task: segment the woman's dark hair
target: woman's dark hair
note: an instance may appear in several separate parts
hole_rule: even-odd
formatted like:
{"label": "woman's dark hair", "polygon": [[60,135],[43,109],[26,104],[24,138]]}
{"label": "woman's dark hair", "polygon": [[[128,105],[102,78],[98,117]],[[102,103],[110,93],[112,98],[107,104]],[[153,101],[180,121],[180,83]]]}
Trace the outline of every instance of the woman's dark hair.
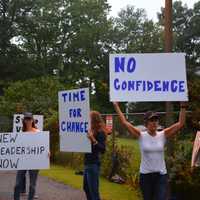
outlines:
{"label": "woman's dark hair", "polygon": [[101,114],[97,111],[92,111],[90,112],[91,126],[92,131],[93,129],[95,136],[98,132],[99,131],[105,132],[103,133],[106,135],[110,132],[106,127],[105,123],[102,117],[101,118]]}
{"label": "woman's dark hair", "polygon": [[[22,122],[23,125],[22,130],[23,132],[27,131],[26,123],[25,122],[26,118],[24,118]],[[32,126],[33,128],[37,128],[35,124],[35,120],[33,118]]]}

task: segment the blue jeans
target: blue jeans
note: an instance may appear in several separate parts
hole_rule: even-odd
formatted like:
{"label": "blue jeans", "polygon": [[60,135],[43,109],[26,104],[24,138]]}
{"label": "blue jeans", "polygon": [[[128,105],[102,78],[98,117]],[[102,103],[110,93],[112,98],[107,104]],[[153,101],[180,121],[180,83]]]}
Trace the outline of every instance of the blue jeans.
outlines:
{"label": "blue jeans", "polygon": [[22,178],[23,179],[21,189],[21,193],[26,193],[26,174],[27,170],[25,170],[25,172]]}
{"label": "blue jeans", "polygon": [[168,177],[166,173],[166,175],[162,175],[158,173],[150,173],[148,174],[140,174],[140,185],[143,197],[144,200],[165,200],[167,196],[167,183]]}
{"label": "blue jeans", "polygon": [[[18,172],[17,170],[16,183],[14,191],[14,200],[20,200],[20,193],[22,190],[24,177],[26,173],[27,170],[19,170]],[[28,200],[33,200],[35,194],[35,190],[37,179],[38,174],[39,170],[28,170],[30,179],[30,184],[29,189]]]}
{"label": "blue jeans", "polygon": [[85,165],[84,173],[83,188],[86,194],[87,200],[100,200],[99,189],[99,178],[100,166],[97,164],[87,164],[89,165]]}

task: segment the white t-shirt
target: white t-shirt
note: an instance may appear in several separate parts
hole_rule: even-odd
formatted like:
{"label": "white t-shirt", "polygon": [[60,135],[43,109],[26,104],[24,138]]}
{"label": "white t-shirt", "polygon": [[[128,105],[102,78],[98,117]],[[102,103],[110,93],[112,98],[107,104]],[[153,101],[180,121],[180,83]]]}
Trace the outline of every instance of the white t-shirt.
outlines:
{"label": "white t-shirt", "polygon": [[164,132],[165,131],[157,131],[155,136],[152,136],[146,131],[142,132],[139,138],[139,142],[141,151],[141,156],[140,173],[146,174],[149,173],[159,172],[161,174],[167,174],[166,166],[164,158],[164,148],[166,140],[166,138]]}

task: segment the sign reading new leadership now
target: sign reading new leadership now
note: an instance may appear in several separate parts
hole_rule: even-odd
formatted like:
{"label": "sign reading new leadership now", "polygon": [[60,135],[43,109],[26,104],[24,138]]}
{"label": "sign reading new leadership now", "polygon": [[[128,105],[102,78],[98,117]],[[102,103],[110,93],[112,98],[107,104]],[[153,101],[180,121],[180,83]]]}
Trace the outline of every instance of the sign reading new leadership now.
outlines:
{"label": "sign reading new leadership now", "polygon": [[[13,119],[13,132],[22,132],[23,125],[22,120],[23,122],[24,115],[22,114],[14,114]],[[43,115],[33,115],[33,119],[34,117],[36,127],[41,131],[43,130]]]}
{"label": "sign reading new leadership now", "polygon": [[157,101],[188,101],[188,95],[186,75],[185,53],[148,53],[146,54],[110,54],[110,96],[110,101],[118,101],[125,102],[123,101],[134,102]]}
{"label": "sign reading new leadership now", "polygon": [[49,167],[49,132],[39,132],[35,133],[29,132],[24,132],[22,133],[0,133],[0,170],[20,170],[43,169],[48,169]]}
{"label": "sign reading new leadership now", "polygon": [[64,152],[91,152],[91,145],[89,139],[87,138],[87,134],[90,127],[90,122],[89,124],[90,119],[89,116],[90,112],[89,99],[89,89],[87,88],[82,88],[84,89],[79,89],[64,91],[62,91],[58,93],[59,103],[59,120],[60,142],[60,150]]}

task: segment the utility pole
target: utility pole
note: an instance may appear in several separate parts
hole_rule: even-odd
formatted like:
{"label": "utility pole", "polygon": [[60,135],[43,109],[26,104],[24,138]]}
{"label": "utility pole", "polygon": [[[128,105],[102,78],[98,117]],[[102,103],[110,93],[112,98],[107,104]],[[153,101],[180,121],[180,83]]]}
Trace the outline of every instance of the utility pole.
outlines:
{"label": "utility pole", "polygon": [[173,37],[172,32],[172,0],[165,0],[165,9],[164,16],[165,32],[165,52],[172,52]]}
{"label": "utility pole", "polygon": [[[172,24],[172,0],[165,0],[165,5],[164,18],[165,32],[164,30],[165,48],[165,53],[172,52],[173,41]],[[166,102],[166,126],[170,126],[173,122],[173,106],[171,102]],[[170,139],[167,146],[168,152],[169,155],[173,154],[173,141]]]}

